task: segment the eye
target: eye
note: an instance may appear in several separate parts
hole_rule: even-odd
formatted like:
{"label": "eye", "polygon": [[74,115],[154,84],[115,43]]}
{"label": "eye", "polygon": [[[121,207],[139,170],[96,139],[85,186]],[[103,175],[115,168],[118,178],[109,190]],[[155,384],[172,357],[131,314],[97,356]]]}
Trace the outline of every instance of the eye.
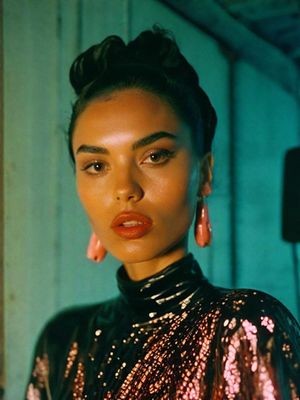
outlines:
{"label": "eye", "polygon": [[108,167],[106,163],[97,161],[95,161],[90,163],[89,163],[81,168],[81,171],[84,171],[91,175],[100,175],[105,173]]}
{"label": "eye", "polygon": [[171,151],[166,149],[161,149],[157,150],[153,150],[144,158],[143,163],[146,164],[163,164],[167,162],[167,161],[175,156],[175,151]]}

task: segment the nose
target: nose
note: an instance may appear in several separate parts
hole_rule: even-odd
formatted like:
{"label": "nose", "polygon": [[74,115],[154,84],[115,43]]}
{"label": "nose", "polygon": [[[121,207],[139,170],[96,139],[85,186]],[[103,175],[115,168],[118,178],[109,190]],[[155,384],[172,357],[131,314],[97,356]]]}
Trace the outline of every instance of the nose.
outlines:
{"label": "nose", "polygon": [[139,201],[143,196],[144,193],[141,185],[138,180],[127,171],[123,170],[117,180],[115,187],[115,199],[125,203],[130,201],[135,202]]}

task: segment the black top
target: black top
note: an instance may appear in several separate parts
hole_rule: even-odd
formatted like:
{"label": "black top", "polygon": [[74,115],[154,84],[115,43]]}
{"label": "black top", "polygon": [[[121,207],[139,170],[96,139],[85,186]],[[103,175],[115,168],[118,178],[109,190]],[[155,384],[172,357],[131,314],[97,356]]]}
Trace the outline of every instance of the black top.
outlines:
{"label": "black top", "polygon": [[122,265],[117,272],[117,282],[121,293],[118,297],[100,304],[73,309],[62,312],[47,324],[36,346],[33,369],[27,389],[27,400],[100,399],[145,400],[178,399],[182,400],[267,399],[300,399],[300,333],[298,324],[288,310],[278,301],[265,293],[247,289],[231,290],[214,287],[204,277],[197,263],[191,254],[142,281],[131,281]]}

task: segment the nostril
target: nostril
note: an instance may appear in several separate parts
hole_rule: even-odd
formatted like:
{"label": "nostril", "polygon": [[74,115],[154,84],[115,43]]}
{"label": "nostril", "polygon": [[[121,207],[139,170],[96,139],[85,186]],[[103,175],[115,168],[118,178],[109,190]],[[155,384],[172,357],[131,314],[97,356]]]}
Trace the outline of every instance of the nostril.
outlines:
{"label": "nostril", "polygon": [[134,199],[138,199],[140,197],[136,194],[128,194],[130,195],[122,194],[118,194],[116,197],[116,198],[118,201],[122,200],[126,201]]}
{"label": "nostril", "polygon": [[137,201],[143,197],[143,191],[141,187],[137,185],[135,185],[137,186],[131,189],[133,190],[118,190],[116,191],[116,195],[115,197],[117,201],[125,201],[123,202],[130,201]]}

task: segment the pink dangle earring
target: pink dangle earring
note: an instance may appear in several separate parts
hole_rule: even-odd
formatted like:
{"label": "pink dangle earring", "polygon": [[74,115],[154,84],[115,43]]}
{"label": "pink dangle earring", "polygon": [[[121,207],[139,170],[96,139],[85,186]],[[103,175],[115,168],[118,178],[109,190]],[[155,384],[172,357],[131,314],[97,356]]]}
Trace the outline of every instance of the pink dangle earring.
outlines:
{"label": "pink dangle earring", "polygon": [[87,251],[86,255],[88,259],[94,262],[98,262],[99,263],[104,260],[105,257],[107,252],[106,250],[99,239],[94,232],[92,232],[87,249]]}
{"label": "pink dangle earring", "polygon": [[209,218],[208,208],[207,205],[204,200],[204,197],[201,197],[199,200],[196,213],[195,227],[194,231],[195,239],[196,243],[201,247],[205,247],[210,245],[211,243],[212,237],[212,233],[211,224]]}

